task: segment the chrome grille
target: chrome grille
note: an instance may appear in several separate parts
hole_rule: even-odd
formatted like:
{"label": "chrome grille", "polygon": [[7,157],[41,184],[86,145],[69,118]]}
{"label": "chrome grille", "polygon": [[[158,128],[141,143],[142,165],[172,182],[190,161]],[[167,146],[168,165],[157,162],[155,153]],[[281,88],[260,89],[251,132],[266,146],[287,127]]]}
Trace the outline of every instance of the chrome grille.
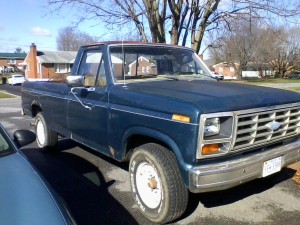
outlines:
{"label": "chrome grille", "polygon": [[232,151],[246,149],[248,149],[255,146],[259,146],[275,142],[282,139],[293,136],[297,135],[299,130],[300,122],[300,107],[295,107],[293,108],[286,108],[276,109],[269,111],[263,111],[246,114],[237,116],[237,129],[234,143]]}

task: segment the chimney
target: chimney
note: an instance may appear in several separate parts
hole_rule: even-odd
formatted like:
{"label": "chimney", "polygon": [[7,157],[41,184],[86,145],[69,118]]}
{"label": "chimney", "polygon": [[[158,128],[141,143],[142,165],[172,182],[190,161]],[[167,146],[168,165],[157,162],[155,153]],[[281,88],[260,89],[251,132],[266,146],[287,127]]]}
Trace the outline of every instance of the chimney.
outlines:
{"label": "chimney", "polygon": [[28,76],[29,74],[29,78],[36,78],[34,79],[38,78],[37,75],[37,49],[35,44],[33,42],[30,47],[30,60],[29,67],[30,65],[30,70]]}

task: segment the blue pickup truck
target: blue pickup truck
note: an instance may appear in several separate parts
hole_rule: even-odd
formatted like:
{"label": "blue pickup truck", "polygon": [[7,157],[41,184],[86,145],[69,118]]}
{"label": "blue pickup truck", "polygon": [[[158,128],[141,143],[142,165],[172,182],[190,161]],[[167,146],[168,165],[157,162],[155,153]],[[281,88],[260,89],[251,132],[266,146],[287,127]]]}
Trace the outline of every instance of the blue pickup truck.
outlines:
{"label": "blue pickup truck", "polygon": [[298,93],[264,87],[252,86],[214,80],[208,68],[192,50],[184,47],[159,44],[108,42],[84,46],[79,50],[72,69],[72,73],[62,81],[53,80],[32,82],[26,81],[22,88],[22,107],[25,114],[35,117],[35,127],[38,147],[50,150],[55,148],[58,141],[58,135],[72,139],[119,161],[129,161],[129,174],[133,196],[141,212],[149,219],[157,223],[166,223],[174,220],[181,216],[187,207],[189,191],[195,193],[216,191],[230,188],[254,179],[268,176],[277,172],[287,165],[300,160],[300,97]]}

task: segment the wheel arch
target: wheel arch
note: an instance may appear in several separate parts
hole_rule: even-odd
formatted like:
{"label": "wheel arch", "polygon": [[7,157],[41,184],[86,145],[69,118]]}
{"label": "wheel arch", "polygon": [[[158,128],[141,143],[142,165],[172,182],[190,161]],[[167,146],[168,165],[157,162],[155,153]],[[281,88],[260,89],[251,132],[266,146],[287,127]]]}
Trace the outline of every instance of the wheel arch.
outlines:
{"label": "wheel arch", "polygon": [[43,111],[42,108],[41,103],[40,105],[37,101],[33,101],[31,105],[31,111],[32,117],[36,117],[36,116],[38,113]]}
{"label": "wheel arch", "polygon": [[126,160],[130,160],[131,155],[134,149],[137,147],[147,143],[154,143],[159,144],[170,150],[175,155],[181,175],[186,185],[188,185],[188,179],[187,172],[190,166],[186,164],[179,148],[175,141],[170,137],[162,132],[153,129],[142,127],[132,127],[126,131],[123,137],[122,143],[124,155]]}

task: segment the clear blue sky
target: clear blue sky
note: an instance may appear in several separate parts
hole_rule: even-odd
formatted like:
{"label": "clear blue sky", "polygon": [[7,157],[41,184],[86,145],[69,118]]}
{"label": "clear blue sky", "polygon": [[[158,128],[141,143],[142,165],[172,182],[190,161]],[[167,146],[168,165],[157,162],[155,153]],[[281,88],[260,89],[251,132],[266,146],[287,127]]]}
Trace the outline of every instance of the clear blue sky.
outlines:
{"label": "clear blue sky", "polygon": [[[49,9],[46,5],[45,1],[37,0],[4,0],[1,5],[0,20],[0,52],[14,52],[17,47],[20,47],[24,51],[28,52],[31,43],[36,43],[38,50],[56,51],[56,38],[59,29],[70,25],[74,25],[76,21],[76,16],[71,10],[67,11],[66,9],[60,12],[60,15],[54,14],[50,15]],[[88,23],[82,23],[78,28],[79,30],[87,33],[92,36],[101,36],[101,26],[94,27],[96,23],[91,21]]]}

